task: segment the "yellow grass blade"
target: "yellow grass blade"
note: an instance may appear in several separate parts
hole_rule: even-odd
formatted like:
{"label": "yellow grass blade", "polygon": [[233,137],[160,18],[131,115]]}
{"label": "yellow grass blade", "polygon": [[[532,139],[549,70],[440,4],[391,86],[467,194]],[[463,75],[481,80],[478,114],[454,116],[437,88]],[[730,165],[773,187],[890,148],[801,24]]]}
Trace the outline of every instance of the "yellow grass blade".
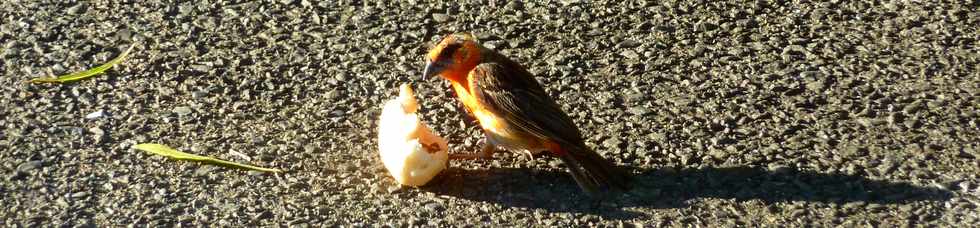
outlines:
{"label": "yellow grass blade", "polygon": [[53,78],[37,78],[30,80],[30,82],[37,83],[62,83],[74,81],[83,79],[91,77],[102,73],[111,68],[115,65],[123,61],[127,57],[130,52],[135,46],[133,43],[128,49],[118,56],[110,61],[104,64],[94,68],[88,70],[82,71],[60,76]]}
{"label": "yellow grass blade", "polygon": [[179,160],[195,161],[229,167],[269,172],[282,172],[278,169],[273,169],[254,166],[233,162],[221,160],[216,158],[191,154],[175,150],[165,145],[159,144],[149,144],[146,143],[140,144],[134,146],[135,149],[146,151],[155,154]]}

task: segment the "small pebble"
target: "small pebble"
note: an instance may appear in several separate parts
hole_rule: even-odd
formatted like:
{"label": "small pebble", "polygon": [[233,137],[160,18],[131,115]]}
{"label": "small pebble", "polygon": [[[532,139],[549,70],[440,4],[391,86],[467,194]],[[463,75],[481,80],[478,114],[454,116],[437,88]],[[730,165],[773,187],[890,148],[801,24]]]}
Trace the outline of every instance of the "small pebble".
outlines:
{"label": "small pebble", "polygon": [[446,14],[436,13],[434,14],[432,14],[433,20],[435,20],[437,22],[446,22],[450,20],[451,18],[450,16]]}
{"label": "small pebble", "polygon": [[17,171],[22,172],[28,172],[37,168],[41,166],[42,165],[42,161],[38,160],[33,160],[35,161],[30,161],[22,163],[17,167]]}
{"label": "small pebble", "polygon": [[188,107],[184,106],[180,106],[173,109],[173,112],[178,115],[180,116],[184,116],[192,113],[192,110]]}
{"label": "small pebble", "polygon": [[105,114],[104,110],[101,110],[100,108],[100,110],[90,113],[85,116],[86,119],[95,119],[103,117]]}

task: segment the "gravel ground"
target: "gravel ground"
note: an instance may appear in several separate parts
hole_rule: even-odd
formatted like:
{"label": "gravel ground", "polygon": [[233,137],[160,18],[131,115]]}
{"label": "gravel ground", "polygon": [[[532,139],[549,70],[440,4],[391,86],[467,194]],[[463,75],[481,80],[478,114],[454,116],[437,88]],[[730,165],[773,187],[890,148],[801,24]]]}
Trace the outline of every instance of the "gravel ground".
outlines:
{"label": "gravel ground", "polygon": [[[0,70],[0,130],[0,223],[8,226],[65,225],[123,226],[132,224],[165,225],[470,225],[615,226],[624,225],[791,226],[958,226],[980,224],[980,117],[977,1],[895,0],[888,2],[835,1],[797,4],[760,1],[562,1],[545,4],[493,1],[477,3],[372,3],[296,0],[243,2],[211,0],[174,4],[158,1],[82,1],[0,0]],[[443,35],[458,31],[473,31],[485,44],[527,64],[587,134],[588,144],[636,174],[636,187],[616,200],[597,202],[587,199],[555,158],[499,153],[494,160],[456,162],[426,188],[399,188],[385,171],[376,153],[376,121],[382,102],[396,95],[397,85],[412,81],[420,94],[426,120],[461,152],[474,151],[480,147],[480,133],[441,80],[420,81],[423,52]],[[170,160],[131,149],[135,143],[163,143],[185,151],[287,170],[275,175]],[[127,62],[94,79],[63,85],[22,83],[30,78],[62,74],[91,67],[110,59],[132,44],[138,45]]]}

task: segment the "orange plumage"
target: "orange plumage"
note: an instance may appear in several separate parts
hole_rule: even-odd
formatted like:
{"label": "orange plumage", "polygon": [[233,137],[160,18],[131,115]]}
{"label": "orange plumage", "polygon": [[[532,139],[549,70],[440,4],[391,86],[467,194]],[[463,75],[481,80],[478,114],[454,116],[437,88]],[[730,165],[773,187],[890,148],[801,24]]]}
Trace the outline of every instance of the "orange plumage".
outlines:
{"label": "orange plumage", "polygon": [[455,153],[451,158],[489,158],[497,147],[513,150],[535,153],[546,151],[562,160],[580,187],[592,195],[627,189],[629,178],[627,174],[586,146],[579,130],[573,122],[548,95],[530,73],[521,65],[494,51],[483,47],[471,34],[461,33],[447,36],[428,53],[424,78],[438,75],[450,82],[458,98],[464,105],[469,113],[477,119],[486,136],[486,142],[481,153],[464,155]]}

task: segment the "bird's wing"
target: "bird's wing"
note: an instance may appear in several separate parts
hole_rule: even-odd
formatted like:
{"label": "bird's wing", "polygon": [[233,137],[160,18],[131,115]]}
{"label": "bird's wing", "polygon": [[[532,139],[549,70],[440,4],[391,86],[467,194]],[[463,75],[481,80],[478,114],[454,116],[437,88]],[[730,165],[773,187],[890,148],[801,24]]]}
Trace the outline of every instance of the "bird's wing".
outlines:
{"label": "bird's wing", "polygon": [[519,66],[508,66],[494,62],[480,63],[468,75],[471,92],[479,102],[504,119],[512,126],[537,137],[577,145],[582,143],[581,133],[574,123],[548,95],[530,73]]}

